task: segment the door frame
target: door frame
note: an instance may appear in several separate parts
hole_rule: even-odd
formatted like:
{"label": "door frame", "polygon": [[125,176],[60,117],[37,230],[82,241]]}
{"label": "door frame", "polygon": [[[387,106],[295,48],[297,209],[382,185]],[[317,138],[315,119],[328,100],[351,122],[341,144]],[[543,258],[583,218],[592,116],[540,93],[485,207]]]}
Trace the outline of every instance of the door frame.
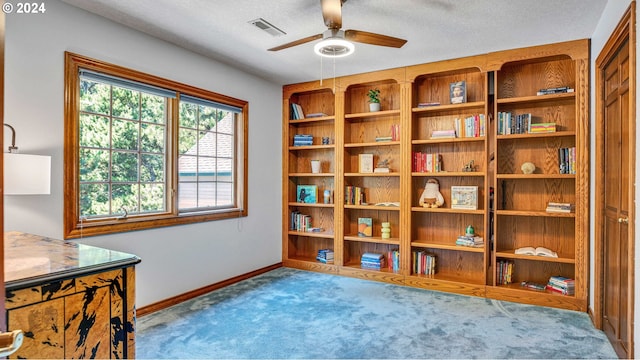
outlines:
{"label": "door frame", "polygon": [[[596,147],[595,169],[599,169],[598,164],[604,164],[604,97],[604,67],[617,52],[619,48],[625,41],[629,40],[629,118],[636,119],[636,4],[633,0],[598,56],[595,63],[595,92],[595,114],[596,120],[595,129]],[[629,312],[629,318],[627,332],[630,338],[628,357],[634,358],[634,328],[634,303],[635,293],[634,289],[635,245],[635,197],[634,186],[635,182],[636,132],[636,122],[632,121],[629,125],[629,157],[630,161],[628,199],[629,206],[628,247],[628,281],[627,285],[630,295],[627,300]],[[596,172],[595,179],[595,217],[594,280],[593,319],[595,327],[602,329],[603,325],[604,267],[604,176]]]}

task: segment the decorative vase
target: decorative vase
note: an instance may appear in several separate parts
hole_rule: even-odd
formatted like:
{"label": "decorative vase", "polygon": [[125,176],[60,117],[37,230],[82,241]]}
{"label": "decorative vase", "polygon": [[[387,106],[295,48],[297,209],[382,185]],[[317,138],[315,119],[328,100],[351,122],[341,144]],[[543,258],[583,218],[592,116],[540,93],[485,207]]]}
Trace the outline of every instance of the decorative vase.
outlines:
{"label": "decorative vase", "polygon": [[371,112],[375,112],[380,111],[381,107],[381,104],[379,103],[375,103],[371,102],[373,103],[369,103],[369,107]]}

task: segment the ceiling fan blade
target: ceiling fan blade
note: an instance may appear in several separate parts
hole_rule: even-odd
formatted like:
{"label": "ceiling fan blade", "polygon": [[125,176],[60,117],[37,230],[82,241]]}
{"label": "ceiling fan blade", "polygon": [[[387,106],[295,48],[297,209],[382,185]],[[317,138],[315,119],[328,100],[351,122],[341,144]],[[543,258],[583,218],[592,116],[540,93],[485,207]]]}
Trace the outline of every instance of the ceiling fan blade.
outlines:
{"label": "ceiling fan blade", "polygon": [[407,40],[379,34],[356,30],[345,30],[345,39],[356,42],[369,44],[374,45],[392,47],[399,48],[403,46],[407,41]]}
{"label": "ceiling fan blade", "polygon": [[341,12],[342,4],[343,0],[321,0],[322,13],[325,25],[330,29],[340,29],[342,25],[342,17]]}
{"label": "ceiling fan blade", "polygon": [[307,37],[288,43],[268,49],[268,51],[277,51],[291,47],[299,45],[316,40],[320,39],[322,38],[322,34],[318,34]]}

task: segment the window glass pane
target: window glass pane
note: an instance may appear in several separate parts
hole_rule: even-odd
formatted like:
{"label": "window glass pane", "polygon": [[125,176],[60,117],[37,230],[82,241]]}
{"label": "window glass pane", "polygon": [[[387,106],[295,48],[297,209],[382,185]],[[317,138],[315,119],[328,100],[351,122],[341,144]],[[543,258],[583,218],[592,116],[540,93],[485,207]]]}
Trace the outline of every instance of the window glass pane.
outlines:
{"label": "window glass pane", "polygon": [[216,184],[213,182],[199,182],[198,187],[198,208],[212,207],[216,207]]}
{"label": "window glass pane", "polygon": [[233,197],[234,192],[233,190],[234,188],[232,183],[227,183],[217,182],[217,206],[233,206],[235,202],[234,195]]}
{"label": "window glass pane", "polygon": [[197,110],[198,106],[194,104],[184,102],[180,102],[180,127],[196,128]]}
{"label": "window glass pane", "polygon": [[228,182],[233,182],[233,159],[228,159],[218,158],[217,165],[217,181]]}
{"label": "window glass pane", "polygon": [[222,133],[229,134],[233,134],[234,132],[234,117],[235,117],[234,113],[228,112],[219,112],[222,114],[219,118],[220,120],[217,125],[217,132]]}
{"label": "window glass pane", "polygon": [[109,85],[86,80],[80,80],[80,111],[109,115],[110,113],[110,106],[111,88]]}
{"label": "window glass pane", "polygon": [[197,154],[197,149],[196,145],[198,140],[198,132],[195,130],[181,128],[179,131],[179,155],[186,154]]}
{"label": "window glass pane", "polygon": [[216,134],[212,132],[208,132],[201,135],[198,144],[198,155],[203,156],[208,156],[212,157],[216,155]]}
{"label": "window glass pane", "polygon": [[[125,120],[113,119],[113,129],[112,148],[116,149],[127,150],[138,150],[138,141],[139,123],[137,122]],[[108,148],[108,145],[102,147]]]}
{"label": "window glass pane", "polygon": [[198,126],[199,130],[203,131],[214,130],[218,119],[217,115],[220,113],[214,108],[202,106],[199,106],[199,119]]}
{"label": "window glass pane", "polygon": [[140,180],[142,182],[164,182],[165,178],[164,173],[164,156],[160,155],[144,154],[141,157]]}
{"label": "window glass pane", "polygon": [[101,215],[109,212],[109,184],[80,184],[80,215],[90,217],[90,216]]}
{"label": "window glass pane", "polygon": [[216,181],[216,158],[206,157],[198,157],[198,174],[197,178],[198,182],[212,181]]}
{"label": "window glass pane", "polygon": [[163,184],[140,184],[140,210],[143,212],[159,212],[165,210],[165,188]]}
{"label": "window glass pane", "polygon": [[109,181],[109,152],[104,150],[86,149],[81,149],[80,154],[80,163],[79,170],[81,182]]}
{"label": "window glass pane", "polygon": [[112,184],[112,194],[111,215],[124,215],[124,208],[129,213],[135,213],[139,211],[138,201],[139,197],[138,190],[139,192],[139,184]]}
{"label": "window glass pane", "polygon": [[195,156],[182,155],[179,159],[178,169],[179,173],[179,182],[188,181],[196,181],[197,173],[197,166],[198,158]]}
{"label": "window glass pane", "polygon": [[231,135],[221,134],[217,134],[217,153],[216,155],[220,157],[233,158],[234,154],[234,137]]}
{"label": "window glass pane", "polygon": [[113,152],[112,165],[112,182],[138,182],[138,156],[136,153],[124,152]]}
{"label": "window glass pane", "polygon": [[85,114],[80,114],[80,125],[79,127],[80,147],[88,147],[107,148],[110,144],[110,137],[109,118],[105,117]]}
{"label": "window glass pane", "polygon": [[112,88],[113,97],[112,112],[113,116],[123,118],[137,120],[139,119],[140,96],[140,92],[114,86]]}
{"label": "window glass pane", "polygon": [[165,124],[165,117],[166,101],[164,97],[153,95],[143,93],[141,99],[142,105],[141,103],[142,118],[141,116],[142,121],[155,123],[160,124]]}
{"label": "window glass pane", "polygon": [[192,182],[180,182],[179,185],[178,197],[179,197],[178,207],[181,209],[187,209],[196,208],[197,204],[197,184]]}
{"label": "window glass pane", "polygon": [[160,153],[164,153],[165,135],[165,127],[161,125],[156,125],[143,123],[141,127],[142,127],[141,144],[141,149],[143,152]]}

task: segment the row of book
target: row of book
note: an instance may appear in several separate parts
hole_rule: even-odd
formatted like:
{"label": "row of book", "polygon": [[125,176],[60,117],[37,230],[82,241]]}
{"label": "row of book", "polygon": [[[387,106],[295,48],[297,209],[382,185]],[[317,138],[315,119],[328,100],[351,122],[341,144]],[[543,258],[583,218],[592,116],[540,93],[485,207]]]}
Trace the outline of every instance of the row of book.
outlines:
{"label": "row of book", "polygon": [[383,254],[366,252],[367,253],[362,254],[361,259],[361,267],[367,269],[372,269],[379,270],[385,267],[385,258]]}
{"label": "row of book", "polygon": [[398,249],[390,250],[387,254],[387,265],[388,269],[393,271],[394,272],[399,272],[400,268],[400,253]]}
{"label": "row of book", "polygon": [[312,227],[312,219],[310,215],[303,214],[298,211],[292,211],[290,215],[291,219],[290,220],[290,230],[299,231],[309,231]]}
{"label": "row of book", "polygon": [[530,133],[530,134],[543,133],[551,133],[556,132],[556,123],[551,122],[537,123],[533,123],[531,113],[527,113],[516,115],[514,115],[510,112],[498,112],[497,123],[497,135],[523,134]]}
{"label": "row of book", "polygon": [[423,250],[417,251],[412,251],[412,265],[414,274],[419,274],[432,275],[436,273],[436,255],[430,254]]}
{"label": "row of book", "polygon": [[466,117],[463,121],[459,118],[454,119],[454,128],[456,137],[482,137],[486,135],[486,118],[484,114],[477,114]]}
{"label": "row of book", "polygon": [[423,173],[428,172],[437,172],[444,171],[442,159],[442,155],[438,153],[431,153],[413,152],[412,155],[413,160],[412,169],[413,172],[419,172]]}
{"label": "row of book", "polygon": [[291,106],[291,114],[290,118],[293,120],[304,119],[305,117],[302,107],[299,104],[295,103],[291,103],[290,108]]}
{"label": "row of book", "polygon": [[484,246],[484,241],[482,237],[476,236],[471,236],[461,235],[463,236],[459,236],[456,240],[456,245],[458,246],[462,246],[480,248]]}
{"label": "row of book", "polygon": [[505,260],[501,260],[497,262],[496,277],[496,284],[503,285],[512,283],[513,278],[514,264],[512,261]]}
{"label": "row of book", "polygon": [[308,146],[313,144],[313,135],[297,134],[294,137],[293,142],[293,146]]}
{"label": "row of book", "polygon": [[327,264],[333,264],[334,262],[334,251],[330,249],[319,249],[317,255],[316,260],[317,260],[322,263]]}
{"label": "row of book", "polygon": [[570,213],[574,211],[574,207],[572,203],[568,203],[549,202],[546,208],[546,212],[565,213]]}
{"label": "row of book", "polygon": [[576,147],[571,147],[569,148],[558,148],[559,166],[559,174],[576,174]]}
{"label": "row of book", "polygon": [[377,136],[375,139],[376,142],[398,141],[400,140],[400,125],[398,124],[392,124],[390,128],[390,136]]}
{"label": "row of book", "polygon": [[563,86],[565,87],[559,87],[551,88],[541,89],[537,91],[537,95],[545,95],[563,93],[570,93],[574,92],[574,89],[567,86]]}
{"label": "row of book", "polygon": [[546,289],[555,292],[560,293],[564,295],[574,295],[575,291],[575,281],[576,280],[560,276],[551,276],[546,286]]}
{"label": "row of book", "polygon": [[357,186],[346,185],[345,188],[345,205],[361,205],[366,203],[364,188]]}

